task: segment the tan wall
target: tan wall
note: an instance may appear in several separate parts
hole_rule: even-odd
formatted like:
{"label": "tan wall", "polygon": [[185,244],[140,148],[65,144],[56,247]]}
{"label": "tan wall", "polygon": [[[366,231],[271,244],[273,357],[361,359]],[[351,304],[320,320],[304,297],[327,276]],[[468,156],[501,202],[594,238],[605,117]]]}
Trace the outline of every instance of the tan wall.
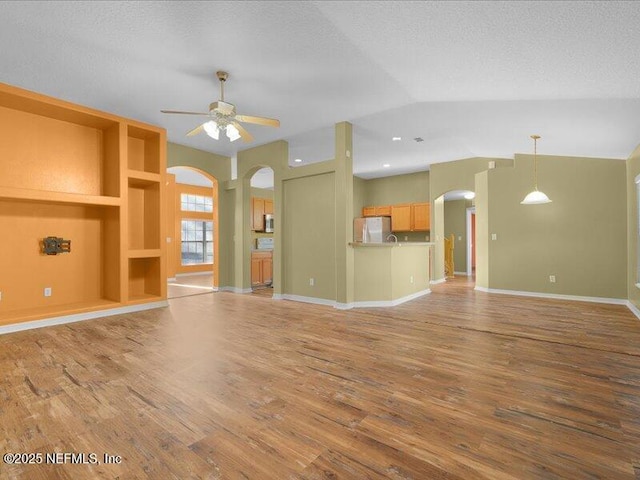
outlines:
{"label": "tan wall", "polygon": [[640,281],[638,277],[638,251],[640,248],[640,238],[638,220],[638,188],[635,183],[635,179],[640,173],[640,146],[635,149],[626,163],[627,187],[627,235],[628,253],[627,268],[628,276],[627,285],[628,299],[635,307],[640,308],[640,289],[636,286]]}
{"label": "tan wall", "polygon": [[507,167],[513,166],[513,159],[485,158],[471,158],[457,161],[432,164],[430,167],[430,175],[429,179],[430,187],[430,198],[432,200],[452,190],[465,190],[474,191],[475,185],[475,174],[487,170],[490,161],[495,161],[496,168]]}
{"label": "tan wall", "polygon": [[444,198],[441,196],[431,202],[431,221],[432,225],[431,240],[435,244],[431,252],[431,271],[430,278],[434,281],[438,281],[445,278],[444,256]]}
{"label": "tan wall", "polygon": [[[399,299],[415,293],[429,289],[429,247],[418,245],[404,245],[400,247],[364,247],[354,248],[355,268],[355,292],[354,297],[356,302],[375,301],[389,301]],[[410,281],[413,276],[413,283]]]}
{"label": "tan wall", "polygon": [[392,270],[392,258],[390,249],[395,247],[362,247],[360,248],[354,248],[354,265],[355,269],[354,280],[354,298],[356,302],[371,301],[389,301],[393,299],[392,292],[393,279],[391,274]]}
{"label": "tan wall", "polygon": [[[284,294],[336,300],[336,262],[335,241],[336,233],[335,210],[335,173],[327,173],[313,176],[291,179],[284,181],[283,201],[284,207],[283,258]],[[315,278],[315,286],[309,286],[309,278]]]}
{"label": "tan wall", "polygon": [[467,237],[466,212],[471,203],[466,200],[453,200],[444,202],[444,236],[448,238],[452,233],[455,239],[454,244],[454,271],[463,273],[467,270],[466,247]]}
{"label": "tan wall", "polygon": [[[392,295],[393,299],[398,299],[428,289],[430,276],[429,271],[429,259],[431,247],[426,246],[411,246],[408,245],[400,247],[392,247],[393,282],[392,289]],[[413,276],[413,283],[410,281]]]}
{"label": "tan wall", "polygon": [[488,177],[489,171],[483,171],[475,175],[475,185],[476,231],[476,287],[489,288],[489,202]]}
{"label": "tan wall", "polygon": [[365,187],[364,206],[390,205],[404,203],[410,203],[429,202],[430,199],[429,194],[430,189],[429,185],[430,173],[426,171],[409,174],[366,180]]}
{"label": "tan wall", "polygon": [[[520,202],[533,186],[533,156],[516,154],[514,168],[495,169],[489,172],[488,193],[489,235],[496,234],[497,240],[489,240],[489,288],[607,298],[627,298],[626,169],[624,162],[606,159],[547,156],[539,156],[538,180],[539,188],[551,198],[554,203],[539,205],[521,205]],[[549,275],[556,275],[556,283],[549,283]]]}
{"label": "tan wall", "polygon": [[362,216],[362,210],[365,205],[365,198],[366,180],[353,176],[353,217],[357,218]]}

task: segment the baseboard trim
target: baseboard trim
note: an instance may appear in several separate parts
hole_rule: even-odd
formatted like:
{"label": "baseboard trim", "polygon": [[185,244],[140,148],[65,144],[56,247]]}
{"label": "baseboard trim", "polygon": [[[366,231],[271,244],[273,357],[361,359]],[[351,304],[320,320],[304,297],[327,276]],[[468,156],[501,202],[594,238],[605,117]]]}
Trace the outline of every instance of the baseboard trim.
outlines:
{"label": "baseboard trim", "polygon": [[160,301],[121,307],[84,313],[53,317],[45,319],[25,322],[2,326],[0,328],[0,335],[22,331],[40,328],[77,322],[105,317],[142,311],[170,306],[166,300]]}
{"label": "baseboard trim", "polygon": [[441,278],[443,279],[434,280],[430,280],[429,284],[434,285],[444,283],[446,282],[446,278]]}
{"label": "baseboard trim", "polygon": [[252,293],[252,289],[250,288],[245,288],[225,286],[226,287],[219,287],[218,291],[225,292],[230,292],[234,293],[243,294]]}
{"label": "baseboard trim", "polygon": [[393,307],[407,302],[418,298],[431,293],[431,289],[426,289],[394,300],[376,301],[357,301],[352,303],[350,308],[366,308],[389,307]]}
{"label": "baseboard trim", "polygon": [[299,302],[315,304],[335,307],[337,304],[335,300],[324,299],[315,297],[311,297],[289,294],[282,294],[279,299],[296,301]]}
{"label": "baseboard trim", "polygon": [[629,301],[625,299],[621,299],[602,297],[579,296],[575,295],[553,294],[539,292],[496,289],[475,286],[475,290],[488,293],[493,293],[510,295],[542,298],[551,299],[588,302],[595,303],[626,305]]}
{"label": "baseboard trim", "polygon": [[214,271],[205,271],[203,272],[198,272],[182,273],[178,273],[174,276],[176,277],[182,277],[195,276],[212,275]]}
{"label": "baseboard trim", "polygon": [[631,301],[627,300],[626,303],[626,305],[631,312],[639,319],[640,319],[640,309],[634,305]]}
{"label": "baseboard trim", "polygon": [[171,278],[167,278],[167,282],[169,283],[172,282],[176,282],[177,280],[177,278],[175,277],[169,277]]}
{"label": "baseboard trim", "polygon": [[469,276],[467,272],[466,271],[464,272],[458,272],[454,271],[454,275],[465,276]]}
{"label": "baseboard trim", "polygon": [[282,294],[275,294],[275,293],[272,295],[272,299],[275,300],[282,300],[284,299]]}

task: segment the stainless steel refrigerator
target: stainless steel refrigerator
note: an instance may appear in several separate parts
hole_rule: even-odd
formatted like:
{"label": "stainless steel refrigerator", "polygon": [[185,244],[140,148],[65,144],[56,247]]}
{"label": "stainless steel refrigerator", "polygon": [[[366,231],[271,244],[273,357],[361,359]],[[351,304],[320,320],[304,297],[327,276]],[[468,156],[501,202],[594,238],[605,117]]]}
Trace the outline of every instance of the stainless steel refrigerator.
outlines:
{"label": "stainless steel refrigerator", "polygon": [[354,219],[354,242],[371,243],[380,243],[388,241],[387,238],[391,233],[391,217],[385,216],[379,217],[363,217]]}

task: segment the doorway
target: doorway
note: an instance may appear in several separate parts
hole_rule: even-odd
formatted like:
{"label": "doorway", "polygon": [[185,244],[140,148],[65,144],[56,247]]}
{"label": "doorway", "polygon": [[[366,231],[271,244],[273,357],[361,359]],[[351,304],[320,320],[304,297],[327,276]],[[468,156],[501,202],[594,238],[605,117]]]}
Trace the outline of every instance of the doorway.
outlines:
{"label": "doorway", "polygon": [[473,207],[467,207],[466,213],[467,221],[466,219],[467,241],[466,247],[467,269],[467,276],[471,276],[475,277],[476,261],[476,251],[475,247],[476,243],[476,217],[475,206]]}
{"label": "doorway", "polygon": [[269,297],[273,296],[273,275],[274,267],[273,262],[274,240],[274,171],[269,167],[264,167],[254,172],[250,180],[250,207],[251,239],[250,243],[251,269],[251,285],[252,293]]}
{"label": "doorway", "polygon": [[218,247],[219,243],[218,224],[218,187],[216,179],[203,171],[189,167],[172,167],[167,170],[168,202],[167,234],[168,238],[167,272],[168,280],[168,298],[173,298],[210,293],[218,289]]}
{"label": "doorway", "polygon": [[452,270],[451,274],[446,274],[447,279],[458,277],[463,278],[467,281],[475,281],[475,207],[474,202],[475,196],[474,192],[466,190],[455,190],[444,193],[444,205],[443,210],[444,222],[443,235],[445,240],[444,244],[445,270]]}

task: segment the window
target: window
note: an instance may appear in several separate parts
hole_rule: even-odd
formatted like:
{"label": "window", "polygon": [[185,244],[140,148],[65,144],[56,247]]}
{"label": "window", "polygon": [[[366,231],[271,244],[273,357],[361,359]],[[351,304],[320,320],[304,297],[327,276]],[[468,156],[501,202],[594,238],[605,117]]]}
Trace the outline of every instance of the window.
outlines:
{"label": "window", "polygon": [[213,264],[213,222],[204,220],[182,220],[181,225],[181,265]]}
{"label": "window", "polygon": [[212,197],[190,194],[181,193],[181,210],[184,211],[207,212],[213,212],[213,201]]}

